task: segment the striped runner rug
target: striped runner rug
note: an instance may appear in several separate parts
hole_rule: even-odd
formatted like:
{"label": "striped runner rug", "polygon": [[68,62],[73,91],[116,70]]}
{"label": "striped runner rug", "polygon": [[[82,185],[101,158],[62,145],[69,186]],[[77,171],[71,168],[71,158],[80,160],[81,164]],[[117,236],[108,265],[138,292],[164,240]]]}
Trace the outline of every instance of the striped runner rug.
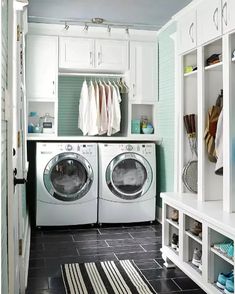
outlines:
{"label": "striped runner rug", "polygon": [[61,265],[62,276],[67,294],[147,294],[156,293],[154,290],[136,266],[132,260],[122,260],[120,261],[108,261],[92,263],[77,263]]}

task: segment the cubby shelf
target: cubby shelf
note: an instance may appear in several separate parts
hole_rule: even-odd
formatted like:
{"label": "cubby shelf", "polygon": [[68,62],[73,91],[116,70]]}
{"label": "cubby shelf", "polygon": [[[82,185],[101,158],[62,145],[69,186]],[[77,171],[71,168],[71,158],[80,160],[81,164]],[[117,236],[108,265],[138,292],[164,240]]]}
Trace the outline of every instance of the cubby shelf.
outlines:
{"label": "cubby shelf", "polygon": [[233,266],[234,266],[234,260],[230,259],[232,258],[227,257],[227,255],[222,253],[222,252],[212,247],[211,248],[211,252],[212,252],[227,262]]}
{"label": "cubby shelf", "polygon": [[216,284],[215,282],[214,284],[212,284],[215,290],[217,290],[216,294],[217,293],[224,293],[224,290],[220,289]]}
{"label": "cubby shelf", "polygon": [[197,70],[187,73],[184,73],[184,77],[195,76],[197,75]]}
{"label": "cubby shelf", "polygon": [[200,275],[202,275],[202,271],[190,261],[186,263],[189,265],[191,265],[189,266],[193,268],[191,269],[193,269]]}
{"label": "cubby shelf", "polygon": [[202,245],[202,239],[201,239],[197,236],[193,235],[190,231],[186,231],[185,234],[196,241],[197,242]]}
{"label": "cubby shelf", "polygon": [[222,70],[222,68],[223,62],[218,62],[220,63],[212,64],[214,65],[205,66],[205,71],[212,70],[218,70],[216,71],[221,70]]}
{"label": "cubby shelf", "polygon": [[179,252],[174,249],[170,246],[166,246],[168,247],[170,251],[174,252],[177,256],[179,256]]}
{"label": "cubby shelf", "polygon": [[170,220],[172,219],[167,218],[166,220],[169,224],[173,226],[177,229],[179,229],[179,224],[175,221]]}

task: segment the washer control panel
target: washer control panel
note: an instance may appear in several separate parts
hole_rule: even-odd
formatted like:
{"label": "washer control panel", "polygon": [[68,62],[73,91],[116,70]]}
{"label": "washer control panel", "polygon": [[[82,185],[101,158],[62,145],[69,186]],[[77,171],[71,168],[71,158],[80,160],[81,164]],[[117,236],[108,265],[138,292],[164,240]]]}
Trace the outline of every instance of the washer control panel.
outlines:
{"label": "washer control panel", "polygon": [[56,154],[66,152],[72,152],[84,155],[84,157],[88,156],[97,156],[97,144],[90,143],[86,144],[80,143],[76,143],[70,142],[72,143],[46,143],[40,144],[40,147],[37,147],[40,149],[40,153],[43,154]]}
{"label": "washer control panel", "polygon": [[68,151],[72,151],[73,150],[73,146],[71,144],[67,144],[65,147],[65,150]]}

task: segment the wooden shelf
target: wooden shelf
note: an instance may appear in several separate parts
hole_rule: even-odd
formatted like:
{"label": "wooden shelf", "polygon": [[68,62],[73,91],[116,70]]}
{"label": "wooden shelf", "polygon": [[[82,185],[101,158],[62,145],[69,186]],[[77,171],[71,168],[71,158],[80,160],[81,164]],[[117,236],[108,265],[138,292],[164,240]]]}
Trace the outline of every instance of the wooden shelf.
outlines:
{"label": "wooden shelf", "polygon": [[218,71],[222,70],[222,68],[223,62],[218,62],[220,63],[212,64],[214,65],[205,66],[205,71],[212,70],[214,70]]}
{"label": "wooden shelf", "polygon": [[185,234],[190,237],[190,238],[195,240],[197,242],[202,245],[202,239],[201,239],[197,236],[196,236],[189,231],[186,231]]}
{"label": "wooden shelf", "polygon": [[216,249],[212,247],[211,248],[211,252],[212,252],[227,262],[233,266],[234,266],[234,262],[232,258],[230,258],[225,254],[221,252],[222,251]]}
{"label": "wooden shelf", "polygon": [[195,76],[197,75],[197,70],[187,73],[184,73],[184,77]]}
{"label": "wooden shelf", "polygon": [[171,225],[178,229],[179,229],[179,225],[178,222],[174,221],[172,221],[172,220],[167,218],[166,221]]}

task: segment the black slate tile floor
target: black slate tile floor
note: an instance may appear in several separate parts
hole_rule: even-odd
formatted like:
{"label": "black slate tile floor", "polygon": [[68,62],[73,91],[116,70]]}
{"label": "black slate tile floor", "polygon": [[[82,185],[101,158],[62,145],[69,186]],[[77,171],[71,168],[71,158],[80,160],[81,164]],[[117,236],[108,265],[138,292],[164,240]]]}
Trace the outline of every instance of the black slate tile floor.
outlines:
{"label": "black slate tile floor", "polygon": [[90,262],[112,260],[133,259],[137,266],[156,291],[157,293],[188,294],[200,294],[205,293],[190,279],[178,268],[168,270],[164,268],[160,250],[161,246],[161,225],[157,223],[153,225],[144,224],[122,225],[113,225],[98,227],[92,227],[86,226],[47,228],[35,229],[32,231],[29,269],[27,294],[65,294],[60,268],[60,265],[64,263],[83,262]]}

